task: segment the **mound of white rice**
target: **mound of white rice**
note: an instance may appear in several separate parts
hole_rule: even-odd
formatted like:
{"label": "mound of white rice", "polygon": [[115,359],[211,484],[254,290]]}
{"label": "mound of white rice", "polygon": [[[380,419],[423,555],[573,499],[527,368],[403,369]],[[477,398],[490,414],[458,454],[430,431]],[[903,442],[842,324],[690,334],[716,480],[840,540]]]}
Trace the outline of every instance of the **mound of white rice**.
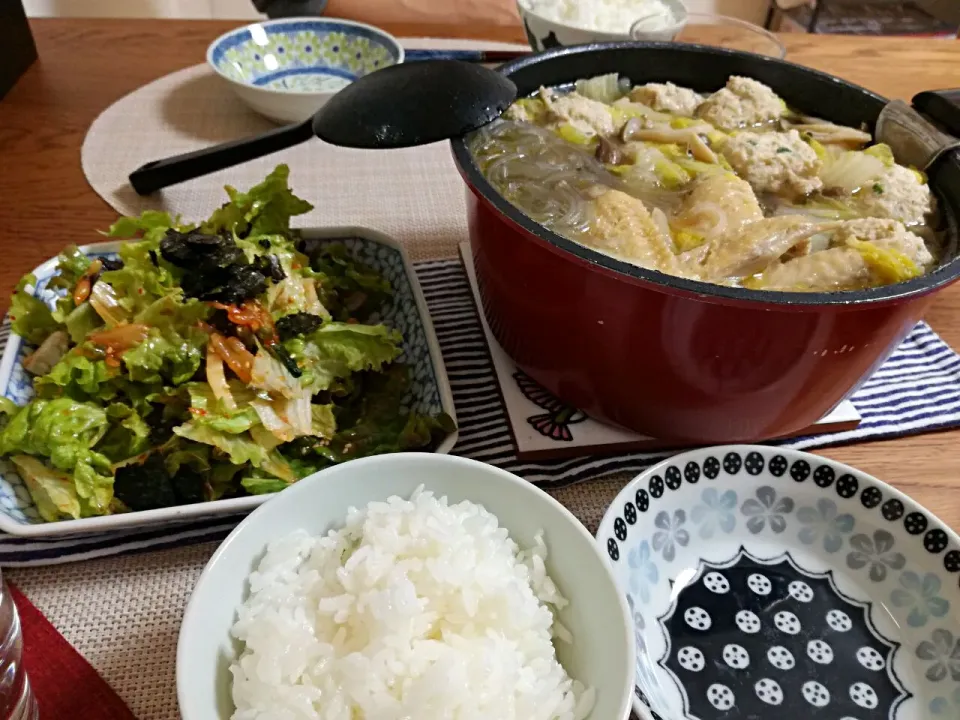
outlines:
{"label": "mound of white rice", "polygon": [[541,539],[529,551],[521,551],[491,513],[469,501],[452,505],[419,489],[408,501],[396,497],[349,511],[344,528],[316,538],[300,530],[270,544],[257,570],[250,575],[250,597],[240,609],[233,634],[245,647],[232,667],[235,720],[578,720],[589,716],[595,694],[570,678],[557,660],[552,639],[573,640],[552,615],[566,603],[545,571],[546,548]]}
{"label": "mound of white rice", "polygon": [[642,24],[642,29],[648,31],[663,30],[675,24],[676,19],[670,7],[661,0],[520,0],[523,7],[533,13],[549,20],[587,30],[627,35],[634,24],[642,18],[649,18]]}

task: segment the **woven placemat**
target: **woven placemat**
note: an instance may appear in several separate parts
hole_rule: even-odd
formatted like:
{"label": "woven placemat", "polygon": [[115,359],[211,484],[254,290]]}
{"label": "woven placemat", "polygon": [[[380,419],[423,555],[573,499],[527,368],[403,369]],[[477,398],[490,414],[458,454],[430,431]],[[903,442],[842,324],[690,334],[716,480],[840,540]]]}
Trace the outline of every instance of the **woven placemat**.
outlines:
{"label": "woven placemat", "polygon": [[414,260],[454,256],[457,240],[466,232],[464,186],[456,172],[446,143],[402,150],[370,151],[337,148],[317,140],[169,188],[147,198],[136,195],[126,179],[131,171],[147,162],[277,127],[243,106],[224,81],[205,66],[196,66],[167,76],[124,97],[94,121],[82,149],[83,170],[93,189],[121,214],[134,216],[146,209],[164,209],[188,219],[203,218],[225,201],[224,184],[246,189],[259,182],[279,163],[290,164],[292,188],[315,205],[311,212],[296,219],[299,226],[361,225],[375,228],[403,242]]}

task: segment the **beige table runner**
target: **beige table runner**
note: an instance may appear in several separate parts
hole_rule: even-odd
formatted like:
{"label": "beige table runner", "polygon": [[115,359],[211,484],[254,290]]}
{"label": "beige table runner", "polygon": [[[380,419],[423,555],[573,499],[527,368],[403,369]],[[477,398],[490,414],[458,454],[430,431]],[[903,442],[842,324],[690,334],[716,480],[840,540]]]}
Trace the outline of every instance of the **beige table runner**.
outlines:
{"label": "beige table runner", "polygon": [[[111,106],[93,123],[81,151],[84,171],[94,190],[122,215],[159,207],[189,218],[202,218],[223,201],[222,185],[228,183],[242,188],[258,182],[278,161],[290,164],[294,189],[317,205],[314,211],[300,220],[302,225],[365,225],[385,232],[404,242],[415,259],[453,257],[466,234],[463,187],[445,144],[391,152],[352,151],[329,147],[318,141],[164,191],[160,202],[139,198],[127,187],[127,173],[145,162],[268,129],[271,124],[247,110],[224,84],[202,65],[167,76],[136,91]],[[182,614],[195,582],[215,547],[209,544],[141,555],[14,571],[6,573],[121,695],[139,720],[176,720],[179,716],[175,688],[175,647]],[[553,493],[593,531],[625,480],[620,477],[567,488]],[[466,43],[462,41],[409,40],[407,47],[472,49],[516,47],[490,43]]]}

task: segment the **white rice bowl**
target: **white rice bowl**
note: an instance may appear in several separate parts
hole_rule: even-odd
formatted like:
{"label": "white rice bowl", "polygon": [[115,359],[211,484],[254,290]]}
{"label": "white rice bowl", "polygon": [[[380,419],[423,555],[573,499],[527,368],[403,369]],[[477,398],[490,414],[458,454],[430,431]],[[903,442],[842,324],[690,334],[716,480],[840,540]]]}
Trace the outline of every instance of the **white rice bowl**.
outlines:
{"label": "white rice bowl", "polygon": [[538,535],[534,547],[521,550],[492,513],[469,501],[451,505],[420,488],[408,501],[397,497],[349,511],[343,528],[318,537],[299,530],[271,543],[249,581],[249,592],[231,632],[244,648],[231,667],[234,720],[561,720],[581,720],[589,716],[595,693],[569,677],[557,659],[553,642],[574,640],[553,615],[567,604],[544,569],[547,549]]}
{"label": "white rice bowl", "polygon": [[677,19],[669,4],[661,0],[520,0],[520,5],[526,10],[550,21],[586,30],[629,35],[631,27],[642,18],[647,18],[642,27],[646,31],[663,30],[676,25]]}

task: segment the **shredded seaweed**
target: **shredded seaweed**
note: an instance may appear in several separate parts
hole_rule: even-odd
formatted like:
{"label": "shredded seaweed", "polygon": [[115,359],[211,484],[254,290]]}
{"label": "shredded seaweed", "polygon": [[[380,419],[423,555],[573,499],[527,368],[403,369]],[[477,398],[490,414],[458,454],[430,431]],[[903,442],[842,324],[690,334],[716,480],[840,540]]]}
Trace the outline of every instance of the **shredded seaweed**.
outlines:
{"label": "shredded seaweed", "polygon": [[196,231],[181,232],[171,228],[159,243],[162,258],[185,271],[180,282],[185,295],[189,298],[233,304],[238,304],[258,296],[266,290],[268,280],[278,281],[284,279],[285,275],[275,256],[264,257],[260,255],[254,263],[248,261],[244,252],[231,236],[206,234]]}
{"label": "shredded seaweed", "polygon": [[276,330],[281,340],[287,340],[300,335],[306,335],[317,329],[323,322],[323,318],[304,312],[298,312],[283,317],[276,321]]}

